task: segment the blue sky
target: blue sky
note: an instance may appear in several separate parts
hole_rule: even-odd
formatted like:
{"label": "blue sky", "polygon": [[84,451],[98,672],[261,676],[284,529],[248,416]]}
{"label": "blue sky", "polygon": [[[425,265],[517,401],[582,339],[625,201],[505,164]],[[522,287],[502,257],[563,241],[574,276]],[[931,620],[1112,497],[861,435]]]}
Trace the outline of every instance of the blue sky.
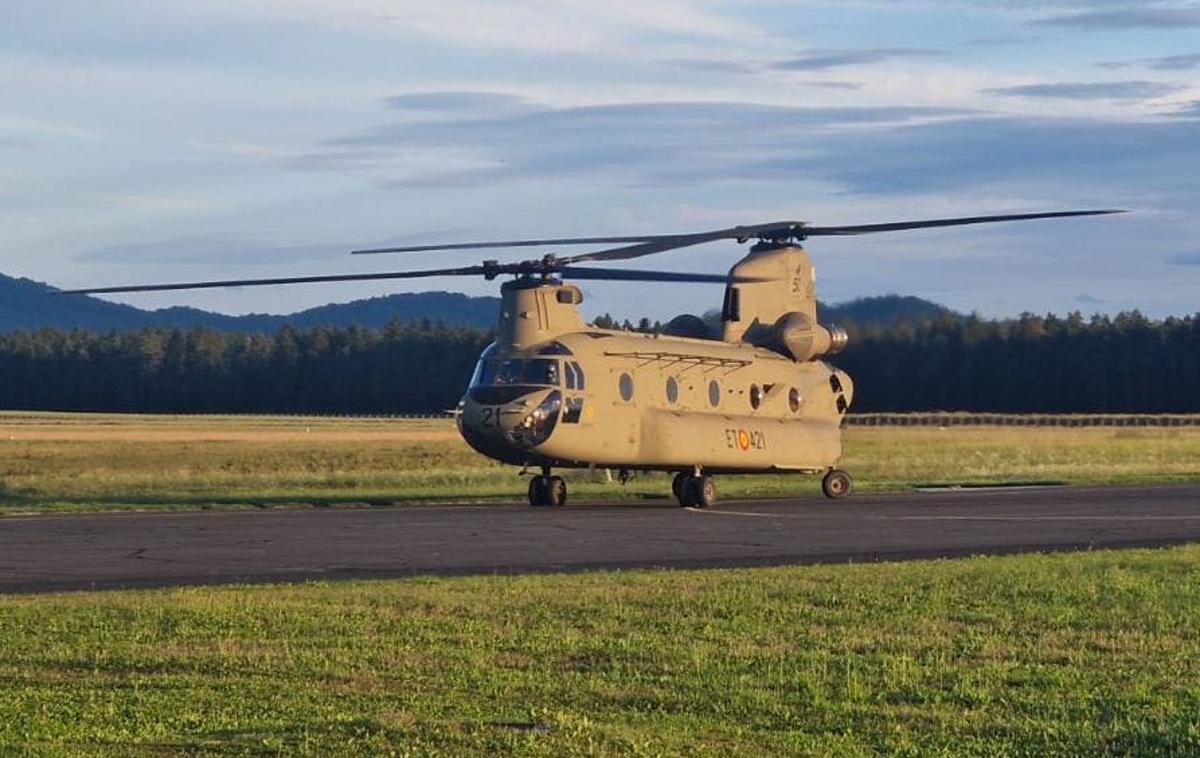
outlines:
{"label": "blue sky", "polygon": [[[815,2],[686,0],[446,0],[423,2],[388,0],[47,0],[8,4],[0,30],[0,271],[65,287],[215,278],[319,274],[467,265],[503,252],[348,257],[352,247],[486,238],[687,232],[788,218],[826,224],[1093,207],[1128,207],[1127,216],[810,241],[822,297],[830,302],[897,291],[992,315],[1139,308],[1155,316],[1200,312],[1200,2],[924,0]],[[186,304],[229,312],[279,312],[395,291],[437,289],[494,294],[494,282],[447,279],[393,284],[302,286],[128,296],[119,299],[146,307]],[[720,287],[588,283],[585,312],[662,317],[719,305]],[[653,269],[723,272],[741,253],[734,243],[716,243],[636,262]]]}

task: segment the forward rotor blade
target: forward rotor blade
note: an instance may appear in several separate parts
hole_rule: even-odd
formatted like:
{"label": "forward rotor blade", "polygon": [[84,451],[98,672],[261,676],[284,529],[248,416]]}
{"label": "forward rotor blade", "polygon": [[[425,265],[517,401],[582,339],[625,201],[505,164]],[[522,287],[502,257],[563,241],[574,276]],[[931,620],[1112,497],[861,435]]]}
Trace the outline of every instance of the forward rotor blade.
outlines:
{"label": "forward rotor blade", "polygon": [[908,221],[878,224],[821,227],[805,226],[800,231],[801,237],[826,236],[840,236],[927,228],[1025,220],[1118,214],[1127,211],[1114,209],[1089,210],[982,216]]}
{"label": "forward rotor blade", "polygon": [[675,235],[650,235],[644,236],[561,238],[522,240],[491,241],[411,246],[393,247],[353,250],[351,254],[358,255],[449,250],[486,249],[587,244],[607,244],[632,243],[677,236]]}
{"label": "forward rotor blade", "polygon": [[[444,276],[481,275],[488,273],[482,265],[457,268],[401,272],[313,276],[261,279],[223,280],[213,281],[90,288],[60,291],[56,294],[104,294],[134,292],[200,289],[230,287],[354,281],[369,281]],[[502,270],[496,273],[508,273]]]}
{"label": "forward rotor blade", "polygon": [[587,280],[668,282],[709,283],[729,284],[766,281],[765,279],[753,277],[738,277],[721,274],[710,274],[679,272],[647,271],[582,267],[568,267],[559,268],[559,273],[564,279]]}

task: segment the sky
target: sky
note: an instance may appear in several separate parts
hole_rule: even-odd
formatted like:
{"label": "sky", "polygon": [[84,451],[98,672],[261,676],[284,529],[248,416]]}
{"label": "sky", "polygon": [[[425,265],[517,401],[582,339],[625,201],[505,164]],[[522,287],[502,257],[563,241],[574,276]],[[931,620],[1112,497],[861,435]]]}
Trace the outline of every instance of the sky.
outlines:
{"label": "sky", "polygon": [[[1137,309],[1156,317],[1200,313],[1200,2],[1160,0],[798,0],[173,0],[0,0],[0,272],[69,287],[438,268],[537,255],[474,251],[350,257],[351,248],[508,238],[680,233],[780,220],[831,224],[1086,208],[1124,208],[1127,215],[809,240],[823,301],[893,293],[916,295],[982,315]],[[436,289],[495,295],[496,282],[445,278],[383,284],[331,284],[113,296],[143,308],[187,304],[228,313],[279,312],[394,292]],[[587,282],[584,313],[663,318],[720,306],[720,286]],[[729,241],[642,258],[630,268],[723,273],[744,251]]]}

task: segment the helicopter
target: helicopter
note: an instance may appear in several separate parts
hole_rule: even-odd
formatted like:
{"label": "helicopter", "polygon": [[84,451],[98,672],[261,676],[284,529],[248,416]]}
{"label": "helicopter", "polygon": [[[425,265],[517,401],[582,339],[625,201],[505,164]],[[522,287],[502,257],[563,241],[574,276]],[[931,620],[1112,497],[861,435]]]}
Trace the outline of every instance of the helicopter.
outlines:
{"label": "helicopter", "polygon": [[[847,496],[854,486],[851,475],[839,467],[843,453],[841,431],[855,392],[851,377],[827,361],[846,347],[849,337],[843,328],[817,323],[816,271],[802,243],[810,237],[845,236],[962,225],[1122,213],[1118,210],[1077,210],[935,219],[846,226],[815,226],[794,220],[683,234],[503,240],[354,250],[355,255],[578,245],[617,245],[568,257],[552,254],[508,264],[493,260],[463,267],[389,272],[119,286],[66,290],[61,294],[100,294],[326,282],[389,280],[447,276],[513,277],[503,283],[496,339],[483,351],[454,414],[459,433],[473,450],[496,461],[538,471],[529,480],[528,499],[531,506],[563,506],[567,501],[567,483],[554,469],[615,468],[624,483],[632,471],[673,473],[672,492],[681,507],[707,508],[716,501],[715,475],[781,473],[820,475],[822,492],[833,500]],[[695,316],[676,317],[660,334],[599,328],[584,321],[579,309],[584,294],[573,282],[590,280],[725,284],[719,334]],[[755,241],[726,274],[603,268],[578,264],[629,260],[730,238],[740,245]]]}

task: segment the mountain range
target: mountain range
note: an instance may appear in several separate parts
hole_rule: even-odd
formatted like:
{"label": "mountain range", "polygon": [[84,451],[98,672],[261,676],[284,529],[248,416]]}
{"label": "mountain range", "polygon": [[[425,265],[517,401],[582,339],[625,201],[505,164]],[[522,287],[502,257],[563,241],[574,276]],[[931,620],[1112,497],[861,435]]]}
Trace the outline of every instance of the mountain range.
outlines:
{"label": "mountain range", "polygon": [[[441,291],[397,294],[317,307],[285,315],[257,314],[233,316],[187,307],[147,310],[86,296],[60,296],[48,284],[0,275],[0,331],[29,330],[45,328],[130,331],[149,327],[190,329],[201,326],[229,332],[273,332],[287,324],[300,328],[320,325],[381,327],[393,320],[404,322],[426,321],[486,329],[493,328],[501,300],[488,296],[476,297]],[[882,324],[889,325],[903,320],[918,321],[953,312],[943,306],[912,296],[886,295],[819,307],[822,323]]]}

